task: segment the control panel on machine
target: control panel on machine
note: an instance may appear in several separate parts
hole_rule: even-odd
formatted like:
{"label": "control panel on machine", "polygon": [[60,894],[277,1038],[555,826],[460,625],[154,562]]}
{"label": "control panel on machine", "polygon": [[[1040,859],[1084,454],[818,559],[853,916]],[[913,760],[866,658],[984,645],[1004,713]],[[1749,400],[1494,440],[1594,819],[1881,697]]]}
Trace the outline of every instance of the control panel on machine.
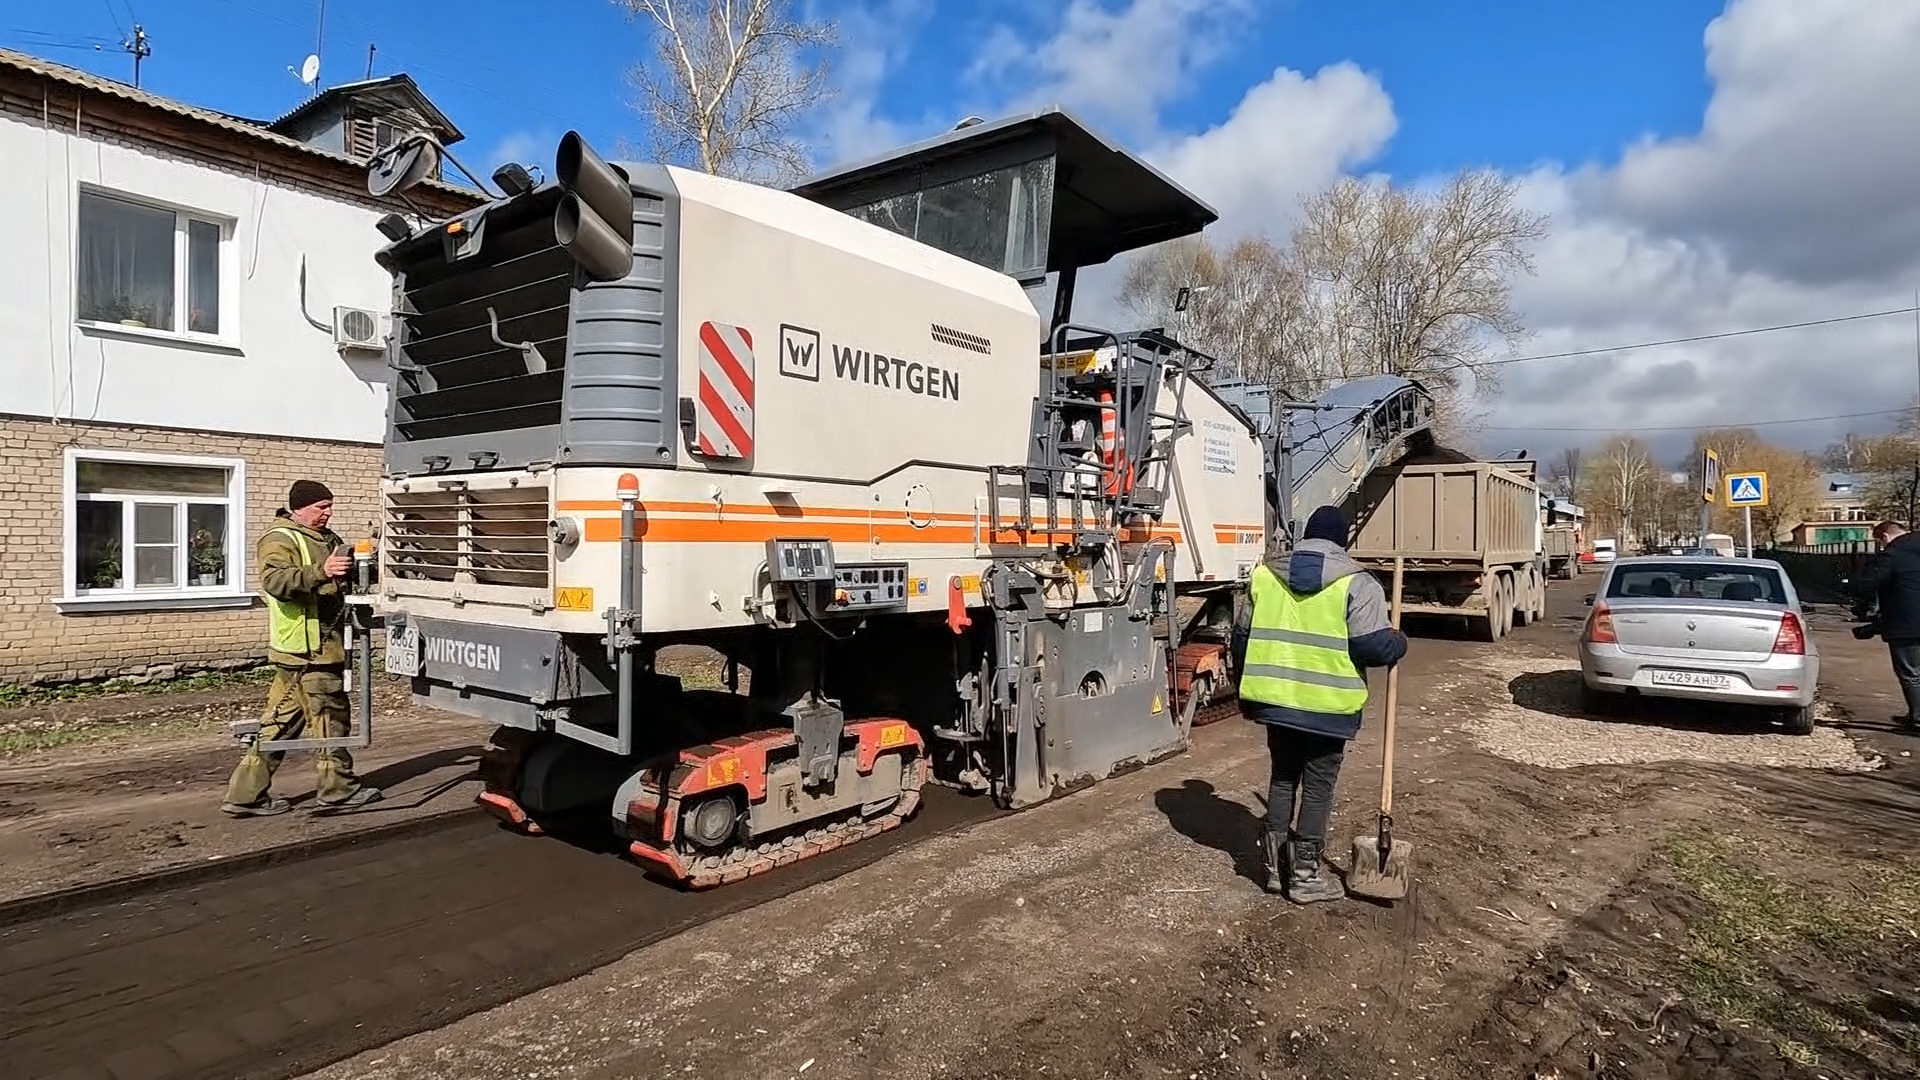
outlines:
{"label": "control panel on machine", "polygon": [[776,538],[767,540],[767,563],[770,581],[777,584],[797,584],[833,582],[836,576],[831,542],[823,539],[787,539]]}
{"label": "control panel on machine", "polygon": [[838,567],[835,573],[834,593],[828,606],[829,611],[841,611],[904,608],[907,603],[907,566],[903,563],[888,564],[855,564]]}

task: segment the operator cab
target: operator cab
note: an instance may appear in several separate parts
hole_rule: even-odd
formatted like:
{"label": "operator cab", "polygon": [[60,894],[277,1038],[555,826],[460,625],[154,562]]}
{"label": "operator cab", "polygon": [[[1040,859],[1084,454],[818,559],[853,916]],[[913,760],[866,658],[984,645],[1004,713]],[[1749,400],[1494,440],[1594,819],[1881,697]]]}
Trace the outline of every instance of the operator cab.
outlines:
{"label": "operator cab", "polygon": [[1072,114],[1057,107],[989,122],[970,119],[952,130],[867,160],[832,168],[789,189],[793,193],[1012,276],[1029,288],[1042,284],[1048,274],[1058,274],[1050,330],[1068,323],[1077,271],[1151,245],[1199,233],[1218,219],[1218,213],[1140,158],[1095,133]]}

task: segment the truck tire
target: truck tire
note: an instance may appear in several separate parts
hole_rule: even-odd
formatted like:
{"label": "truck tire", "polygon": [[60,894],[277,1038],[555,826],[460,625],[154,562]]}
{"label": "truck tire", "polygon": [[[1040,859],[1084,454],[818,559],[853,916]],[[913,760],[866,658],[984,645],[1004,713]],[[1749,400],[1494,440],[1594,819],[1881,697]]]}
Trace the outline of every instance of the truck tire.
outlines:
{"label": "truck tire", "polygon": [[1539,588],[1536,568],[1529,567],[1525,572],[1515,575],[1516,593],[1512,606],[1514,628],[1524,628],[1533,622],[1536,604],[1535,597]]}
{"label": "truck tire", "polygon": [[1542,622],[1546,617],[1546,597],[1547,589],[1544,578],[1536,568],[1530,574],[1532,585],[1531,591],[1533,602],[1532,622]]}
{"label": "truck tire", "polygon": [[1482,586],[1486,594],[1487,614],[1483,619],[1475,619],[1475,636],[1485,642],[1499,642],[1505,635],[1511,618],[1512,610],[1505,575],[1496,574]]}

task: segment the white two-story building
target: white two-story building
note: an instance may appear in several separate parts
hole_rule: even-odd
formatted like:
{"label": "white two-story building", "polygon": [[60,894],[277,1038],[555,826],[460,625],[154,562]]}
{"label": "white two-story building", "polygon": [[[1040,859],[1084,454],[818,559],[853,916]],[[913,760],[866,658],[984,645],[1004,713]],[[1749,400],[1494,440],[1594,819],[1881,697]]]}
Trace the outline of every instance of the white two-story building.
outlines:
{"label": "white two-story building", "polygon": [[[374,224],[395,209],[368,196],[363,161],[398,132],[425,128],[447,143],[460,135],[404,75],[329,89],[278,120],[258,123],[171,101],[95,75],[0,49],[0,504],[0,683],[49,682],[239,666],[263,658],[266,628],[251,552],[296,478],[321,479],[337,493],[335,528],[350,539],[371,534],[375,521],[388,374],[380,349],[391,301],[389,281],[372,256],[384,242]],[[423,211],[441,216],[475,204],[475,193],[435,179],[408,194]]]}

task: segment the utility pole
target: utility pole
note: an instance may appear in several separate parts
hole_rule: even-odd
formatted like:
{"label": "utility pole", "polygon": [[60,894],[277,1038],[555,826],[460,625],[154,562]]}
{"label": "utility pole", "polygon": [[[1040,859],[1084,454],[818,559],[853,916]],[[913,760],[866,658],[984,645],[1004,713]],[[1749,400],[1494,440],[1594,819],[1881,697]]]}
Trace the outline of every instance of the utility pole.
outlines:
{"label": "utility pole", "polygon": [[122,44],[123,50],[129,53],[134,58],[134,74],[133,85],[138,89],[141,85],[141,75],[142,61],[153,52],[142,25],[134,24],[132,38]]}

